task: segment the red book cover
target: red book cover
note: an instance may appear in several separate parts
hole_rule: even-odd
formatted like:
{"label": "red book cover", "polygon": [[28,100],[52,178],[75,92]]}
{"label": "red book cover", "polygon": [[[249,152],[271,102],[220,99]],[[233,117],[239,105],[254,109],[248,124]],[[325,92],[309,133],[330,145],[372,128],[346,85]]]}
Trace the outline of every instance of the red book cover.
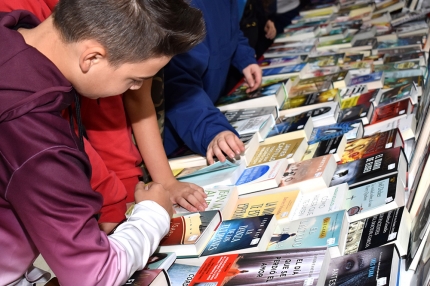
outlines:
{"label": "red book cover", "polygon": [[409,98],[407,98],[400,101],[395,102],[387,105],[381,106],[376,108],[372,117],[370,124],[378,123],[379,122],[389,119],[402,115],[410,113],[412,104]]}
{"label": "red book cover", "polygon": [[390,130],[374,134],[370,136],[365,137],[348,142],[346,146],[340,162],[337,164],[342,164],[357,160],[362,158],[365,156],[369,156],[383,151],[387,149],[398,147],[400,146],[403,147],[403,140],[400,132],[397,128]]}

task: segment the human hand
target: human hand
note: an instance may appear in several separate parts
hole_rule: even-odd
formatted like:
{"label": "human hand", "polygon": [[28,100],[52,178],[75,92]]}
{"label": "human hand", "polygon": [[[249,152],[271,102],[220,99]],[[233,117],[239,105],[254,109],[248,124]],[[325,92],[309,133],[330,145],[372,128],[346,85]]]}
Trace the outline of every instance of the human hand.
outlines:
{"label": "human hand", "polygon": [[273,39],[276,35],[276,29],[274,23],[270,20],[268,20],[264,28],[266,38],[271,39]]}
{"label": "human hand", "polygon": [[151,200],[157,203],[167,211],[171,218],[173,214],[173,206],[170,200],[170,194],[161,184],[155,183],[150,183],[146,185],[142,182],[140,182],[136,185],[134,194],[135,198],[136,204],[142,201],[147,200]]}
{"label": "human hand", "polygon": [[178,204],[184,208],[191,212],[202,211],[206,210],[207,204],[205,200],[207,196],[203,189],[203,188],[191,183],[177,181],[175,178],[170,184],[164,184],[165,189],[170,193],[170,198],[173,203]]}
{"label": "human hand", "polygon": [[262,72],[260,67],[256,64],[251,64],[244,68],[242,72],[245,78],[245,81],[248,86],[246,90],[247,93],[251,92],[255,90],[260,87],[262,78]]}
{"label": "human hand", "polygon": [[209,144],[207,151],[206,157],[209,164],[213,164],[214,162],[213,156],[215,156],[222,162],[226,161],[225,153],[229,157],[233,159],[236,155],[241,153],[245,151],[245,147],[242,141],[232,132],[227,130],[219,133],[214,138]]}

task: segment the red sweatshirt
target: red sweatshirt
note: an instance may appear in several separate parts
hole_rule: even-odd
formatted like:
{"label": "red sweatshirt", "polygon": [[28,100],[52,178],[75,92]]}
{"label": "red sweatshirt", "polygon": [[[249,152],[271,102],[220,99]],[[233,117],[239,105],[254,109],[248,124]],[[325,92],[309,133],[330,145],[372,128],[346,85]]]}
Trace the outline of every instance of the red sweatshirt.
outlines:
{"label": "red sweatshirt", "polygon": [[[131,128],[127,122],[121,94],[117,96],[95,100],[81,97],[81,114],[88,138],[88,140],[84,140],[85,149],[92,167],[92,173],[90,182],[92,189],[102,194],[103,198],[103,205],[101,209],[99,222],[119,222],[123,220],[126,209],[125,203],[134,201],[134,189],[142,172],[139,166],[142,159],[131,138]],[[27,10],[33,13],[42,21],[48,17],[58,0],[5,0],[0,2],[0,11],[10,11],[20,9]]]}

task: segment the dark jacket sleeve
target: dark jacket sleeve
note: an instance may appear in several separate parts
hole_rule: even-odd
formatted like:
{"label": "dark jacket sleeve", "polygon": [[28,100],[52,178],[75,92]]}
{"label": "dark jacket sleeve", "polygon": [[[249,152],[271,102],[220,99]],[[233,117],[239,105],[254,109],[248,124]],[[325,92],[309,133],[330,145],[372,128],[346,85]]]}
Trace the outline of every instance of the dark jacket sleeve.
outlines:
{"label": "dark jacket sleeve", "polygon": [[[175,56],[165,68],[166,119],[166,130],[169,126],[174,130],[169,132],[175,132],[189,148],[195,152],[202,154],[206,154],[207,147],[214,137],[219,133],[223,131],[228,130],[235,132],[234,128],[230,125],[223,114],[215,107],[213,102],[205,91],[202,78],[208,66],[209,59],[210,55],[205,43],[201,43],[189,52]],[[166,152],[174,151],[170,147],[167,139],[165,143]]]}

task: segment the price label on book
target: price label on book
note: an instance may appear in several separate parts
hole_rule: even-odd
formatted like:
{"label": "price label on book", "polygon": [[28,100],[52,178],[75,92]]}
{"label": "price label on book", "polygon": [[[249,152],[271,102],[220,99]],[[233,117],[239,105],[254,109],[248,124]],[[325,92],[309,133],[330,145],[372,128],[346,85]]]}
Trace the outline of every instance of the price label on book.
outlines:
{"label": "price label on book", "polygon": [[390,233],[388,237],[388,240],[394,240],[397,236],[397,232],[392,232],[394,233]]}
{"label": "price label on book", "polygon": [[260,239],[261,238],[256,238],[252,240],[250,244],[251,245],[253,245],[258,244],[258,243]]}
{"label": "price label on book", "polygon": [[393,199],[390,195],[390,197],[387,197],[385,200],[386,203],[389,203],[393,201]]}
{"label": "price label on book", "polygon": [[382,278],[378,278],[377,281],[377,286],[382,286],[387,284],[387,278],[385,277],[380,277]]}
{"label": "price label on book", "polygon": [[305,279],[303,286],[304,285],[305,286],[309,286],[313,285],[314,281],[314,278],[309,278]]}
{"label": "price label on book", "polygon": [[332,238],[327,239],[327,245],[331,245],[335,244],[335,238],[334,237]]}

